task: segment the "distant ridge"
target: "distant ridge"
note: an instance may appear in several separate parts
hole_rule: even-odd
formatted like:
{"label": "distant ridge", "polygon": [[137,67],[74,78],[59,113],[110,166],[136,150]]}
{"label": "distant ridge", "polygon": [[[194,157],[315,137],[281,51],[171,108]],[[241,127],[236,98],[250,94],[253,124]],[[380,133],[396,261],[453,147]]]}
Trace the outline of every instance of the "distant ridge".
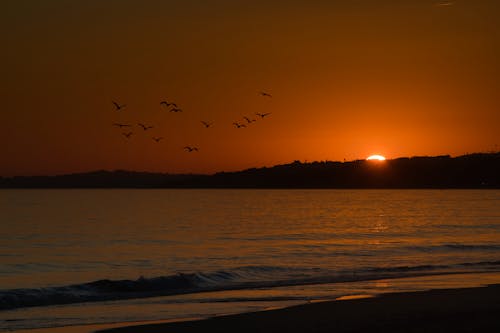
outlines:
{"label": "distant ridge", "polygon": [[477,153],[454,157],[447,155],[430,157],[426,156],[406,157],[383,161],[374,161],[358,160],[347,162],[320,162],[302,163],[297,161],[287,164],[270,167],[255,168],[234,172],[221,172],[211,175],[155,173],[123,171],[100,171],[54,176],[24,176],[0,178],[0,188],[347,188],[359,189],[380,188],[471,188],[500,189],[500,153]]}

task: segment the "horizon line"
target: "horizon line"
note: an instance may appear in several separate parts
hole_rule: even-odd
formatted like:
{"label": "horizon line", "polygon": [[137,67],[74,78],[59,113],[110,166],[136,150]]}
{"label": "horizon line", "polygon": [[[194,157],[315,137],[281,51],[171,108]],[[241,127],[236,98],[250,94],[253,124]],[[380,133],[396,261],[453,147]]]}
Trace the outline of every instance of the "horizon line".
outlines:
{"label": "horizon line", "polygon": [[305,161],[296,160],[282,164],[276,164],[269,166],[250,167],[231,171],[218,171],[210,173],[200,173],[190,172],[174,173],[157,171],[153,171],[118,169],[94,169],[86,171],[73,172],[39,175],[28,175],[6,176],[0,176],[0,180],[2,178],[6,179],[21,177],[19,178],[27,177],[25,178],[34,177],[54,177],[65,176],[103,172],[124,172],[133,173],[154,174],[171,175],[173,176],[178,175],[180,176],[185,175],[194,176],[192,175],[201,176],[211,176],[222,173],[228,173],[239,172],[253,169],[270,168],[283,165],[288,165],[296,163],[302,164],[325,163],[345,163],[362,162],[364,161],[374,163],[383,163],[401,159],[424,158],[436,158],[440,157],[453,158],[458,158],[472,155],[489,154],[499,154],[500,151],[490,151],[486,152],[477,152],[467,153],[460,155],[456,155],[454,156],[449,154],[435,155],[423,155],[403,156],[392,158],[388,158],[382,161],[374,160],[376,161],[370,161],[365,158],[363,159],[357,159],[340,161],[330,160],[317,160],[313,161],[303,160]]}

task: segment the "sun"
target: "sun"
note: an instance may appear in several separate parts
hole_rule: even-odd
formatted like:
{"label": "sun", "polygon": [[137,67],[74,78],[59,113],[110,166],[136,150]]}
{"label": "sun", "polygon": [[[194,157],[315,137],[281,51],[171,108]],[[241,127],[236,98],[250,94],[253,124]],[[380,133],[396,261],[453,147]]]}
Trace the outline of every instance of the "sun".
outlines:
{"label": "sun", "polygon": [[387,159],[383,156],[379,155],[373,155],[369,156],[366,160],[374,160],[383,161]]}

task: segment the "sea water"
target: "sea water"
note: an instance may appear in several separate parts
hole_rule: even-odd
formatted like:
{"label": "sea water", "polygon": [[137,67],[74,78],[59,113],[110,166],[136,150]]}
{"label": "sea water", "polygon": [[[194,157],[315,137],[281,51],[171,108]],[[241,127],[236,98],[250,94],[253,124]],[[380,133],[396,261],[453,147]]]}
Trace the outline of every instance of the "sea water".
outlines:
{"label": "sea water", "polygon": [[0,190],[0,330],[116,322],[203,317],[230,313],[252,311],[358,294],[476,285],[480,283],[496,283],[500,269],[500,190],[156,190],[76,190]]}

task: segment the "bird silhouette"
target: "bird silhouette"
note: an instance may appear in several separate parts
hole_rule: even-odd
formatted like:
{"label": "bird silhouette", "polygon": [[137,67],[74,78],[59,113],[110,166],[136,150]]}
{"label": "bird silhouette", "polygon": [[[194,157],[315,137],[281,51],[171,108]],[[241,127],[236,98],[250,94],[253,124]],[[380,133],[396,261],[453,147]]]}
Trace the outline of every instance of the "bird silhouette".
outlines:
{"label": "bird silhouette", "polygon": [[201,122],[206,128],[210,128],[208,127],[212,126],[212,123],[207,122],[205,121],[201,121]]}
{"label": "bird silhouette", "polygon": [[268,97],[272,98],[272,95],[266,92],[262,91],[260,93],[261,96]]}
{"label": "bird silhouette", "polygon": [[182,109],[176,107],[168,111],[173,112],[177,112],[175,113],[179,112],[182,112]]}
{"label": "bird silhouette", "polygon": [[454,4],[454,2],[452,1],[445,1],[441,2],[435,3],[435,6],[444,7],[449,6],[453,6]]}
{"label": "bird silhouette", "polygon": [[125,127],[129,127],[132,125],[127,124],[115,123],[113,123],[113,125],[118,127],[121,128]]}
{"label": "bird silhouette", "polygon": [[249,124],[256,121],[256,119],[251,119],[245,116],[243,117],[247,122]]}
{"label": "bird silhouette", "polygon": [[158,143],[159,141],[163,139],[163,137],[153,137],[152,139]]}
{"label": "bird silhouette", "polygon": [[126,133],[122,133],[128,140],[130,137],[133,133],[134,132],[128,132]]}
{"label": "bird silhouette", "polygon": [[182,148],[188,152],[198,151],[200,150],[196,147],[186,146]]}
{"label": "bird silhouette", "polygon": [[270,112],[268,113],[255,113],[256,115],[261,117],[262,119],[267,116],[271,114]]}
{"label": "bird silhouette", "polygon": [[125,107],[127,105],[123,104],[120,104],[114,101],[112,101],[112,102],[116,109],[118,111]]}
{"label": "bird silhouette", "polygon": [[142,127],[144,131],[149,130],[147,129],[151,129],[154,127],[152,126],[147,126],[141,123],[138,123],[138,125]]}
{"label": "bird silhouette", "polygon": [[234,125],[238,128],[242,128],[246,127],[246,125],[235,122],[233,122],[233,126]]}
{"label": "bird silhouette", "polygon": [[161,101],[160,104],[161,105],[165,105],[167,107],[173,106],[173,107],[177,108],[177,104],[172,102],[168,103],[170,102],[165,101]]}

